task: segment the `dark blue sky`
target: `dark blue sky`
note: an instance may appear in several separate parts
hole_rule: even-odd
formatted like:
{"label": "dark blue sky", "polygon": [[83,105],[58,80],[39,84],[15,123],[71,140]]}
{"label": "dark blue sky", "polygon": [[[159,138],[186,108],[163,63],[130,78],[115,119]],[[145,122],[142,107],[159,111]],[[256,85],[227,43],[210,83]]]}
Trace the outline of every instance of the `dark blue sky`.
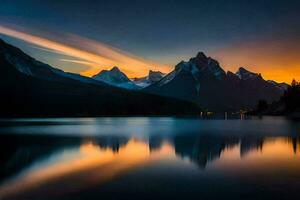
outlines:
{"label": "dark blue sky", "polygon": [[149,1],[113,0],[8,0],[0,0],[0,23],[6,23],[55,33],[60,32],[71,33],[102,42],[143,58],[164,64],[173,65],[182,59],[186,59],[194,55],[200,50],[216,56],[222,60],[222,54],[218,53],[221,49],[232,49],[233,44],[239,44],[247,42],[256,43],[263,41],[283,41],[287,43],[296,43],[300,41],[300,1],[288,0],[201,0],[194,1],[190,0],[153,0]]}

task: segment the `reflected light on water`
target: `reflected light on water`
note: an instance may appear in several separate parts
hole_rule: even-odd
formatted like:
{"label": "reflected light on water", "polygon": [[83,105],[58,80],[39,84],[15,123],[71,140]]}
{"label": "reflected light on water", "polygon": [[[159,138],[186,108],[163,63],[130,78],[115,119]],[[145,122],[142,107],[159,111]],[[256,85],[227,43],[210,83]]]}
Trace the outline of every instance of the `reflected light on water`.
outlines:
{"label": "reflected light on water", "polygon": [[[122,147],[116,153],[112,149],[102,148],[90,141],[80,145],[78,149],[64,150],[51,157],[51,161],[40,165],[39,167],[33,167],[21,175],[1,186],[0,191],[0,195],[1,199],[7,197],[18,195],[28,192],[32,192],[37,189],[43,189],[43,187],[47,187],[47,192],[51,191],[53,193],[64,193],[93,186],[93,185],[102,183],[111,179],[115,176],[124,171],[129,170],[152,160],[158,159],[162,156],[170,156],[172,149],[169,144],[163,144],[159,151],[155,151],[150,157],[150,151],[148,145],[144,142],[132,139],[126,145]],[[64,185],[63,189],[58,186]]]}

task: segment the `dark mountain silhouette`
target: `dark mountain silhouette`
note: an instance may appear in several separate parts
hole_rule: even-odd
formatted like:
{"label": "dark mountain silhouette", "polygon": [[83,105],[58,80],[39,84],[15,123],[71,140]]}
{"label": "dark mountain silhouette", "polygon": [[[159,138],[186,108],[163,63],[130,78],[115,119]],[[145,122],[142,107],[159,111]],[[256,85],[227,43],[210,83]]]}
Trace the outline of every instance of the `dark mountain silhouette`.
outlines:
{"label": "dark mountain silhouette", "polygon": [[1,116],[88,116],[115,115],[175,115],[198,114],[199,110],[198,107],[188,102],[127,90],[114,87],[99,81],[73,74],[67,73],[37,61],[24,53],[19,49],[0,40],[0,65],[1,69],[0,80],[0,85],[1,97],[0,104]]}
{"label": "dark mountain silhouette", "polygon": [[228,72],[227,73],[222,69],[217,61],[200,52],[196,57],[192,58],[187,62],[183,61],[176,65],[174,70],[159,81],[144,89],[145,92],[187,100],[196,103],[204,109],[215,111],[234,111],[253,108],[259,99],[264,99],[270,102],[280,97],[283,93],[282,84],[278,84],[273,81],[272,82],[264,80],[260,74],[251,72],[241,67],[236,73]]}

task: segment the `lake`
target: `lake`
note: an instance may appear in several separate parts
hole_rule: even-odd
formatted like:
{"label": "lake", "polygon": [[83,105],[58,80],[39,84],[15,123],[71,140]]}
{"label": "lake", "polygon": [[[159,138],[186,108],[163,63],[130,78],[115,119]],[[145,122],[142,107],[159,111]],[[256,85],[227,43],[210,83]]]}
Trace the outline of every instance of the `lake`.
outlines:
{"label": "lake", "polygon": [[0,120],[0,144],[1,148],[0,159],[0,199],[52,200],[67,199],[204,199],[290,199],[298,197],[300,185],[300,124],[281,117],[267,117],[242,120],[235,119],[223,120],[212,120],[185,118],[135,118],[92,118],[4,119]]}

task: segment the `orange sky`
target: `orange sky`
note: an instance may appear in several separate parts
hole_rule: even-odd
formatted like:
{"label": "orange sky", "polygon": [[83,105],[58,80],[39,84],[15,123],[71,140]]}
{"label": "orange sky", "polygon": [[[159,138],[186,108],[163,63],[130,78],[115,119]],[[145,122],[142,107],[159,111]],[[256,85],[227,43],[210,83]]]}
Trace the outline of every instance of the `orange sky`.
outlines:
{"label": "orange sky", "polygon": [[273,80],[281,82],[291,83],[292,79],[300,80],[300,48],[298,44],[293,41],[279,41],[268,39],[270,40],[262,40],[254,42],[250,41],[242,43],[233,44],[229,46],[217,50],[213,52],[213,55],[220,63],[225,69],[235,72],[240,65],[252,71],[262,74],[265,79],[269,80]]}

